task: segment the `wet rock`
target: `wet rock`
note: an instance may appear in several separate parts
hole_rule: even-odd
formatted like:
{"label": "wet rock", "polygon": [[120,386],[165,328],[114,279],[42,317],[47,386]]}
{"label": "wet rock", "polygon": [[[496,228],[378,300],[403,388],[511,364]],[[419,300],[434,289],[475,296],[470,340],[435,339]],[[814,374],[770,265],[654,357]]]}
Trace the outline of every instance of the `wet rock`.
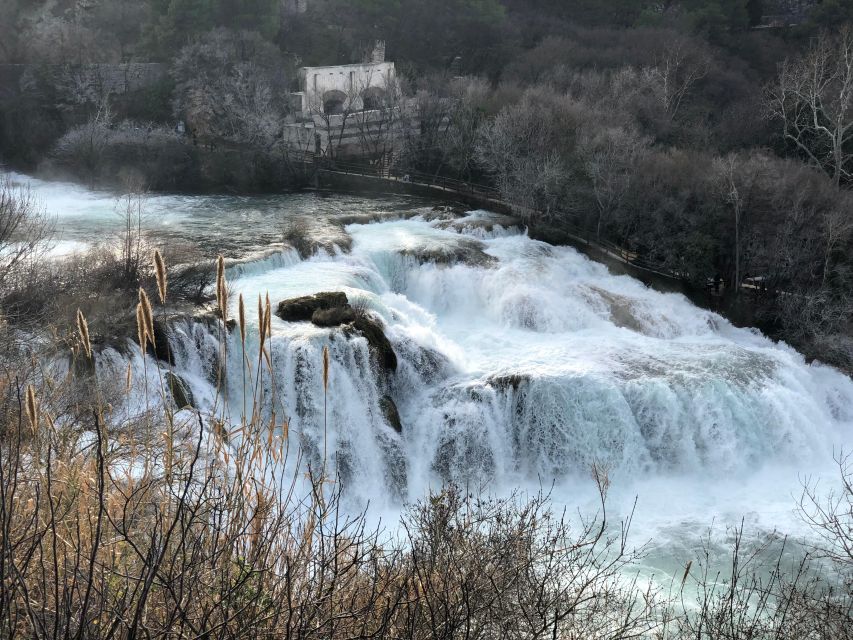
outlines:
{"label": "wet rock", "polygon": [[328,219],[311,219],[303,217],[297,217],[286,221],[282,228],[282,239],[293,247],[303,259],[308,259],[322,249],[329,253],[333,253],[337,247],[347,254],[352,248],[352,239],[346,232],[341,224],[336,224]]}
{"label": "wet rock", "polygon": [[454,204],[452,205],[438,205],[434,206],[428,211],[421,213],[421,217],[428,221],[441,220],[447,220],[464,216],[468,212],[469,208],[461,204]]}
{"label": "wet rock", "polygon": [[490,266],[497,262],[496,258],[485,253],[483,244],[475,240],[466,239],[450,245],[440,247],[405,249],[401,251],[401,255],[414,257],[419,263],[431,263],[442,265],[465,264],[471,266]]}
{"label": "wet rock", "polygon": [[385,370],[392,371],[396,371],[398,364],[396,355],[390,342],[385,334],[381,322],[370,316],[363,315],[359,317],[350,325],[365,337],[371,349],[376,356],[379,363]]}
{"label": "wet rock", "polygon": [[487,379],[487,383],[496,388],[502,390],[507,390],[511,388],[514,390],[518,390],[520,386],[530,381],[529,375],[517,374],[507,374],[503,375],[493,376]]}
{"label": "wet rock", "polygon": [[379,400],[380,407],[387,422],[397,433],[402,433],[402,425],[398,409],[395,403],[391,397],[386,395]]}
{"label": "wet rock", "polygon": [[323,292],[317,294],[284,300],[279,303],[276,313],[282,320],[294,322],[311,320],[315,311],[319,309],[330,309],[349,306],[346,294],[342,292]]}
{"label": "wet rock", "polygon": [[157,359],[171,365],[175,364],[174,356],[169,341],[169,335],[170,331],[167,325],[162,320],[154,319],[153,325],[155,346],[148,345],[148,352]]}
{"label": "wet rock", "polygon": [[353,322],[356,318],[356,314],[353,308],[348,304],[344,306],[321,309],[316,309],[311,316],[311,321],[314,325],[322,327],[336,327],[346,323]]}
{"label": "wet rock", "polygon": [[78,352],[69,352],[69,367],[75,379],[80,380],[94,379],[96,371],[95,359],[87,357],[81,348]]}
{"label": "wet rock", "polygon": [[371,351],[376,358],[380,366],[387,371],[396,371],[398,364],[396,355],[389,341],[379,320],[369,315],[366,314],[362,315],[358,315],[355,320],[346,326],[365,337],[367,341]]}
{"label": "wet rock", "polygon": [[165,377],[167,388],[171,394],[176,406],[180,409],[187,407],[194,408],[194,399],[191,390],[184,380],[178,375],[171,372],[166,372]]}
{"label": "wet rock", "polygon": [[390,221],[410,219],[419,215],[419,210],[406,210],[404,211],[365,211],[357,213],[346,213],[331,215],[328,219],[330,223],[336,224],[343,228],[351,224],[366,224]]}
{"label": "wet rock", "polygon": [[402,503],[407,498],[407,459],[399,438],[395,437],[390,430],[381,430],[377,435],[378,444],[382,452],[382,459],[384,463],[384,473],[386,485],[392,497]]}
{"label": "wet rock", "polygon": [[606,303],[609,308],[611,322],[618,327],[625,328],[640,333],[647,333],[643,325],[634,314],[631,300],[596,287],[590,287]]}
{"label": "wet rock", "polygon": [[432,384],[448,375],[452,371],[452,366],[448,358],[438,351],[424,347],[411,341],[404,341],[403,348],[406,352],[405,359],[412,365],[419,376],[423,378],[424,382],[428,384]]}
{"label": "wet rock", "polygon": [[381,368],[387,371],[396,371],[398,363],[396,354],[384,332],[383,326],[379,320],[370,314],[357,311],[350,306],[344,292],[326,292],[287,300],[278,303],[277,315],[287,321],[310,321],[317,326],[326,327],[343,327],[346,335],[350,336],[356,333],[366,338],[371,352],[375,357]]}
{"label": "wet rock", "polygon": [[464,218],[460,220],[451,220],[442,222],[436,225],[440,229],[450,230],[459,233],[476,231],[480,230],[486,233],[492,233],[497,225],[498,226],[506,229],[521,228],[522,226],[518,219],[510,216],[497,215],[486,218]]}
{"label": "wet rock", "polygon": [[439,443],[431,467],[444,481],[462,484],[476,484],[494,477],[496,467],[495,454],[487,442],[473,434],[464,426],[455,425],[449,420],[445,426],[445,432],[439,436]]}

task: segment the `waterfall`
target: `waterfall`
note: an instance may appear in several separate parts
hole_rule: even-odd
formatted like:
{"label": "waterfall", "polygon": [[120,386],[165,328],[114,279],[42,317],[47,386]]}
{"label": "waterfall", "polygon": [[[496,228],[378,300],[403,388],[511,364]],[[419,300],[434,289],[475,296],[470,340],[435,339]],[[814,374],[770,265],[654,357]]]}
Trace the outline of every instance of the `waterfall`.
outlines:
{"label": "waterfall", "polygon": [[[851,442],[853,423],[853,381],[831,368],[807,364],[796,351],[698,308],[681,295],[659,293],[626,276],[616,276],[570,248],[553,247],[496,224],[490,231],[421,218],[346,227],[354,242],[350,254],[319,254],[305,261],[281,249],[229,268],[230,285],[246,299],[249,329],[244,366],[238,337],[228,336],[227,403],[232,416],[239,419],[244,397],[261,399],[263,415],[285,416],[308,461],[319,457],[325,446],[348,492],[360,503],[394,504],[419,497],[427,488],[448,481],[508,486],[526,482],[564,483],[587,477],[592,463],[605,464],[617,484],[674,476],[717,482],[753,475],[768,467],[813,469],[828,465],[834,448]],[[343,291],[352,303],[379,319],[398,359],[396,372],[378,368],[365,338],[339,327],[327,328],[273,318],[270,351],[274,370],[258,374],[257,296],[269,294],[272,302],[323,291]],[[214,398],[220,327],[185,320],[171,327],[176,366],[202,412]],[[382,409],[389,397],[397,407],[403,428],[398,434]],[[324,403],[322,347],[330,347],[330,385]]]}
{"label": "waterfall", "polygon": [[[674,573],[712,523],[723,553],[726,525],[745,520],[755,533],[808,534],[792,510],[803,478],[820,479],[828,487],[838,479],[832,455],[853,445],[853,381],[830,367],[807,363],[797,351],[695,306],[681,295],[660,293],[627,276],[616,276],[572,249],[531,240],[513,219],[478,210],[463,215],[418,199],[307,194],[251,197],[152,194],[146,201],[146,229],[156,237],[226,254],[232,320],[240,293],[246,301],[248,332],[244,354],[238,332],[211,317],[171,319],[168,334],[174,363],[160,362],[131,343],[102,350],[95,359],[102,392],[117,425],[164,402],[192,405],[180,417],[188,425],[227,413],[235,423],[255,401],[261,417],[289,423],[289,446],[316,468],[324,453],[335,468],[348,506],[394,522],[402,505],[449,481],[498,493],[550,486],[553,500],[573,512],[592,512],[599,506],[589,471],[593,463],[609,470],[611,523],[630,512],[639,498],[632,533],[639,544],[654,539],[652,567]],[[272,368],[258,367],[257,299],[268,294],[272,303],[319,292],[344,292],[353,308],[378,322],[396,357],[396,368],[382,367],[364,334],[347,326],[325,327],[273,318],[268,348]],[[57,254],[83,249],[120,231],[113,194],[8,173],[14,183],[27,184],[58,223]],[[317,250],[308,260],[284,242],[282,230],[293,216],[310,222],[303,254]],[[330,351],[329,388],[323,390],[323,347]],[[68,365],[54,362],[57,379]]]}

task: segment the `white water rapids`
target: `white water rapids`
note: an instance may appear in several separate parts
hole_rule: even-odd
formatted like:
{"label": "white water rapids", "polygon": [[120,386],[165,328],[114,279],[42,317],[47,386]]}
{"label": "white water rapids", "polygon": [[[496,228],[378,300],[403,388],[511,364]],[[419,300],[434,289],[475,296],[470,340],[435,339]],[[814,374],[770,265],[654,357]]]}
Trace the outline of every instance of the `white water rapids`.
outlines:
{"label": "white water rapids", "polygon": [[[794,500],[805,477],[836,481],[833,453],[853,445],[853,381],[832,368],[809,364],[795,351],[693,305],[681,295],[659,293],[628,277],[614,275],[574,250],[534,241],[521,232],[488,224],[489,214],[475,211],[460,219],[434,218],[419,200],[304,196],[230,200],[175,196],[160,201],[173,233],[206,234],[204,242],[214,245],[219,237],[236,251],[262,248],[264,240],[251,241],[253,219],[257,235],[273,235],[271,222],[282,210],[315,216],[345,212],[422,213],[414,218],[345,226],[353,241],[350,253],[321,251],[305,261],[291,248],[228,269],[233,305],[242,292],[249,315],[248,360],[257,363],[257,297],[269,294],[272,303],[315,292],[339,291],[380,318],[399,362],[395,373],[378,371],[365,339],[303,322],[272,321],[273,381],[264,376],[266,411],[289,417],[291,433],[311,456],[322,449],[324,414],[321,350],[330,347],[331,369],[327,407],[328,447],[353,505],[383,516],[448,481],[486,486],[494,492],[553,485],[556,501],[582,510],[596,506],[590,471],[593,462],[608,467],[613,485],[612,500],[618,518],[639,498],[633,533],[637,541],[653,540],[653,564],[665,570],[684,563],[707,528],[747,521],[749,530],[760,536],[775,529],[795,536],[805,532],[794,512]],[[172,327],[177,372],[187,381],[199,410],[212,400],[217,337],[204,324],[187,321]],[[245,376],[239,365],[239,339],[231,333],[227,393],[231,413],[240,416]],[[100,196],[67,187],[62,196],[83,221]],[[402,422],[401,434],[392,429],[382,410],[384,396],[394,399]],[[463,256],[458,260],[427,260],[441,252]]]}

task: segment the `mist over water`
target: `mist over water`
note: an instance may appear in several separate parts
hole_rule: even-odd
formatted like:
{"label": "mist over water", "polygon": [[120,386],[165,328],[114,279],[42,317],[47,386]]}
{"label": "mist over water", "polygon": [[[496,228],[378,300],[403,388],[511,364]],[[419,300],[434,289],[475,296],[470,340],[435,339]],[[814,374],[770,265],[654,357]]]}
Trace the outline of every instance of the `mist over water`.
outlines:
{"label": "mist over water", "polygon": [[[257,198],[156,196],[151,207],[162,212],[171,232],[213,247],[220,240],[237,254],[255,258],[229,267],[232,305],[242,292],[250,319],[246,359],[257,363],[257,297],[268,294],[274,307],[283,299],[324,291],[339,291],[380,318],[399,362],[393,373],[378,369],[364,337],[273,317],[271,351],[274,374],[261,374],[263,414],[289,418],[291,435],[312,461],[322,455],[324,426],[322,348],[330,348],[331,368],[327,405],[328,449],[353,509],[366,507],[375,517],[391,516],[404,504],[447,482],[486,487],[495,493],[552,486],[555,502],[583,510],[597,507],[590,469],[594,462],[610,469],[613,518],[626,515],[638,498],[633,534],[638,543],[653,539],[649,564],[665,571],[683,563],[713,523],[718,536],[742,519],[757,539],[775,530],[798,537],[806,532],[794,513],[794,499],[805,476],[835,481],[832,453],[853,444],[853,381],[832,368],[807,364],[799,353],[693,305],[681,295],[657,293],[630,277],[613,275],[571,248],[554,247],[495,224],[487,212],[472,212],[462,219],[429,215],[423,201],[304,196]],[[398,212],[404,219],[345,226],[352,239],[351,252],[323,251],[305,261],[291,248],[268,250],[281,214],[328,216]],[[201,322],[185,321],[172,326],[177,372],[187,381],[199,409],[211,409],[220,335]],[[64,240],[80,242],[79,226],[108,219],[109,194],[93,194],[77,187],[41,183],[36,190],[69,233]],[[241,367],[239,336],[229,335],[227,409],[238,418],[257,371]],[[403,429],[395,432],[383,413],[384,398],[394,399]]]}

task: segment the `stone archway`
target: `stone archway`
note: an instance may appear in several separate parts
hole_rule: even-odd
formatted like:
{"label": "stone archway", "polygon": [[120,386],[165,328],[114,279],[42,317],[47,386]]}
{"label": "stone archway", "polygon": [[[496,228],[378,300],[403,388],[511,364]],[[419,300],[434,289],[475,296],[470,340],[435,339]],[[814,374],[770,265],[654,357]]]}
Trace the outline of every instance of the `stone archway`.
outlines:
{"label": "stone archway", "polygon": [[386,100],[386,91],[379,87],[369,87],[362,92],[363,110],[367,111],[372,110],[378,110],[384,107]]}
{"label": "stone archway", "polygon": [[341,91],[337,90],[328,90],[323,95],[323,112],[328,115],[338,115],[343,113],[345,104],[347,99],[345,94]]}

